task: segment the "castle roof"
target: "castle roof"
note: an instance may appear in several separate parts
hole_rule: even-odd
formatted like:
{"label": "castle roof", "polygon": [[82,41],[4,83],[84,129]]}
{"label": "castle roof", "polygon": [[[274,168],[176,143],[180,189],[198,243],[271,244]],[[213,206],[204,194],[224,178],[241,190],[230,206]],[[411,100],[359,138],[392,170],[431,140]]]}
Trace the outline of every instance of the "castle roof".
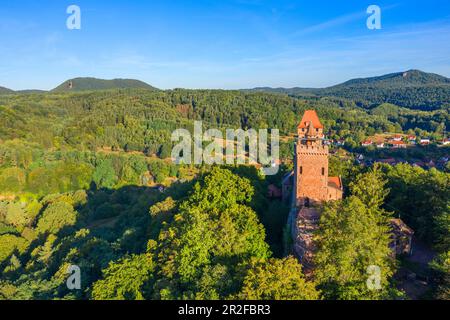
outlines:
{"label": "castle roof", "polygon": [[338,189],[342,190],[342,182],[340,177],[329,177],[328,180],[328,186]]}
{"label": "castle roof", "polygon": [[306,110],[304,114],[302,119],[298,127],[301,128],[307,128],[310,122],[312,123],[314,128],[324,129],[322,128],[324,128],[320,121],[318,116],[315,110]]}

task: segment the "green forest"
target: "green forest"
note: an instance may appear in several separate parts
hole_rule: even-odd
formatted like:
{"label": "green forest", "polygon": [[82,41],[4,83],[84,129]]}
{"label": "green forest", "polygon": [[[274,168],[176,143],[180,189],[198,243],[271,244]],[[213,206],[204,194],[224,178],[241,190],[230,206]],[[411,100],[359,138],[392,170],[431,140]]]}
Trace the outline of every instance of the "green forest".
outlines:
{"label": "green forest", "polygon": [[[425,299],[450,299],[450,251],[450,172],[434,169],[426,170],[406,164],[366,167],[355,164],[354,154],[363,140],[376,133],[411,133],[440,142],[450,124],[449,106],[442,104],[416,110],[393,104],[362,105],[352,97],[310,96],[297,97],[278,93],[214,90],[159,90],[134,88],[76,92],[12,93],[0,95],[0,299],[12,300],[45,299],[90,299],[99,300],[122,299],[250,299],[310,300],[323,299],[409,299],[398,287],[395,275],[404,261],[389,254],[389,218],[400,216],[437,255],[430,265],[432,286]],[[343,176],[346,199],[325,205],[318,233],[317,275],[312,280],[303,274],[302,267],[291,255],[291,244],[286,226],[289,210],[287,205],[266,195],[269,184],[280,186],[283,175],[291,169],[293,153],[292,139],[286,139],[281,146],[281,156],[286,162],[277,176],[262,176],[257,169],[249,166],[206,166],[176,165],[169,159],[172,147],[171,134],[177,128],[192,130],[194,120],[202,120],[205,128],[240,128],[247,129],[278,128],[283,137],[292,138],[303,112],[308,109],[316,109],[331,139],[346,141],[343,147],[350,156],[344,161],[336,154],[330,160],[330,174]],[[382,289],[374,291],[366,289],[367,265],[382,266]],[[79,266],[81,271],[81,290],[71,290],[66,286],[70,265]],[[435,146],[420,149],[421,153],[437,152]],[[447,147],[438,149],[441,155],[449,154]]]}
{"label": "green forest", "polygon": [[354,100],[360,106],[366,108],[373,108],[383,103],[390,103],[402,107],[417,110],[431,111],[449,107],[450,95],[450,79],[436,74],[428,73],[418,70],[409,70],[409,71],[368,78],[354,79],[341,84],[326,88],[316,89],[294,88],[289,89],[283,88],[259,88],[254,90],[265,92],[277,92],[299,97],[305,96],[330,97],[330,96]]}

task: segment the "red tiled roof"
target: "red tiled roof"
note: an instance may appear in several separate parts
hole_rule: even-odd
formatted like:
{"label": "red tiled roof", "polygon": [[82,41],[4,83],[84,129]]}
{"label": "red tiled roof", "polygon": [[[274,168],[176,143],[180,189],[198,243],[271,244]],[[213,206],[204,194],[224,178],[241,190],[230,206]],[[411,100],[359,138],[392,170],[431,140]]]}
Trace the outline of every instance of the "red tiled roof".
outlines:
{"label": "red tiled roof", "polygon": [[388,143],[395,145],[405,145],[407,144],[402,141],[391,141]]}
{"label": "red tiled roof", "polygon": [[329,177],[328,181],[328,185],[338,189],[342,189],[342,185],[340,177]]}
{"label": "red tiled roof", "polygon": [[314,128],[318,128],[323,129],[323,125],[321,123],[317,114],[315,110],[307,110],[303,116],[303,117],[298,127],[301,128],[306,128],[308,125],[311,121],[314,127]]}

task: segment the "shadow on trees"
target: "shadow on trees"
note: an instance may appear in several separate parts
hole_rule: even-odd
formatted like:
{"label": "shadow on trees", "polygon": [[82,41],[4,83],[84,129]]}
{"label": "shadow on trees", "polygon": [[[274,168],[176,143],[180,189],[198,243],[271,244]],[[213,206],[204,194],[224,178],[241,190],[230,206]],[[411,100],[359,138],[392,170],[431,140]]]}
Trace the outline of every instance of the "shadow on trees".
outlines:
{"label": "shadow on trees", "polygon": [[[61,297],[70,294],[77,299],[85,299],[89,297],[89,291],[69,291],[65,284],[68,266],[73,264],[81,268],[82,288],[89,288],[93,282],[101,278],[103,270],[112,262],[129,255],[145,252],[149,240],[157,237],[164,221],[152,222],[149,207],[169,197],[179,201],[186,196],[191,187],[193,182],[178,182],[169,187],[162,190],[157,187],[125,186],[118,189],[97,189],[93,184],[90,190],[85,191],[85,199],[73,205],[77,219],[74,225],[66,226],[55,232],[47,232],[38,234],[24,253],[20,254],[17,250],[13,253],[21,262],[21,267],[11,272],[2,273],[9,280],[28,285],[32,299],[49,299],[55,296]],[[49,205],[53,202],[74,200],[69,197],[74,195],[70,194],[58,195],[44,205],[36,219],[37,222]],[[33,288],[35,279],[39,279],[40,291]],[[57,219],[64,219],[63,215]]]}
{"label": "shadow on trees", "polygon": [[[149,209],[155,204],[170,197],[176,201],[182,201],[189,193],[195,183],[203,178],[201,174],[197,179],[187,182],[177,182],[162,190],[158,187],[126,186],[116,189],[99,189],[93,184],[89,190],[80,192],[85,196],[76,198],[75,193],[56,195],[46,202],[36,220],[37,222],[51,203],[61,201],[70,201],[77,216],[75,224],[61,228],[56,232],[47,232],[38,234],[24,254],[15,253],[22,263],[20,268],[7,274],[8,280],[28,285],[31,299],[47,299],[70,296],[75,299],[88,299],[90,294],[87,290],[69,291],[66,286],[67,270],[70,265],[76,265],[81,269],[82,288],[91,288],[93,283],[102,277],[102,271],[112,262],[133,254],[140,254],[146,251],[149,240],[157,240],[165,219],[152,219]],[[276,257],[283,255],[282,234],[287,218],[288,208],[284,207],[280,201],[270,201],[266,196],[268,183],[278,180],[278,176],[267,179],[260,176],[255,168],[243,167],[229,168],[231,171],[250,180],[255,191],[251,205],[258,214],[266,230],[266,239]],[[37,284],[32,281],[38,281],[39,290],[32,289]]]}

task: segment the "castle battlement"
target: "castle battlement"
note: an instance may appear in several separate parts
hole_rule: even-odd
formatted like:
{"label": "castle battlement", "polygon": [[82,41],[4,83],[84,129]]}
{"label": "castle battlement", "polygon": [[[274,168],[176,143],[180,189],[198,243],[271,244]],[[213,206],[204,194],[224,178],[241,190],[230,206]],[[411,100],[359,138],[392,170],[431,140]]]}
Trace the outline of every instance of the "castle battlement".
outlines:
{"label": "castle battlement", "polygon": [[311,145],[297,144],[299,149],[302,150],[302,149],[307,150],[313,150],[324,151],[328,151],[329,149],[330,148],[326,145]]}

